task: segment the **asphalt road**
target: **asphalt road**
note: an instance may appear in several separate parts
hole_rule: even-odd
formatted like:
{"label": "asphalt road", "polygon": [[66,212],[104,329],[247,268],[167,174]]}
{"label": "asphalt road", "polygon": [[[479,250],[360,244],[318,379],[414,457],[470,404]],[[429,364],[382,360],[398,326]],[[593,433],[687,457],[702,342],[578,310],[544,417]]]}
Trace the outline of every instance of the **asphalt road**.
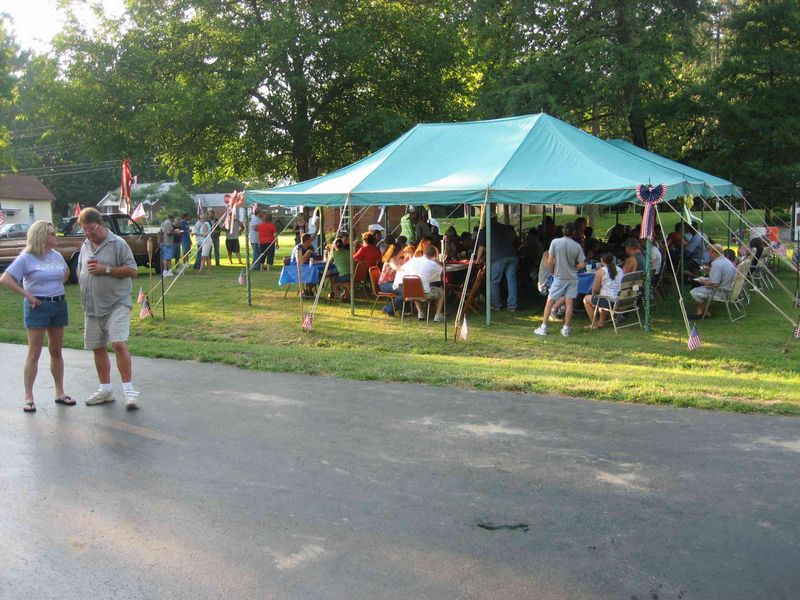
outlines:
{"label": "asphalt road", "polygon": [[[457,599],[771,599],[800,597],[800,420],[518,395],[243,371],[219,365],[135,358],[135,381],[142,394],[139,412],[126,413],[116,378],[117,403],[101,407],[56,407],[45,354],[37,383],[38,414],[21,412],[23,346],[0,344],[0,599],[56,598]],[[66,350],[68,392],[82,400],[96,387],[91,354]]]}

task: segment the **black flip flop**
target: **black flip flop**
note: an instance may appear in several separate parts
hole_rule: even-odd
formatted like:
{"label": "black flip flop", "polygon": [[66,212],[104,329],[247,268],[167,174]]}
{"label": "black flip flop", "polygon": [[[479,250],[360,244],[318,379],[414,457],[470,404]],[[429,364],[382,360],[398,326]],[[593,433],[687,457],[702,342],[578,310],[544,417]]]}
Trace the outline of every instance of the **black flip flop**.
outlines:
{"label": "black flip flop", "polygon": [[64,405],[69,406],[74,406],[77,402],[68,395],[65,395],[55,399],[55,403]]}
{"label": "black flip flop", "polygon": [[28,401],[23,404],[23,411],[27,413],[33,413],[37,410],[34,402],[32,401]]}

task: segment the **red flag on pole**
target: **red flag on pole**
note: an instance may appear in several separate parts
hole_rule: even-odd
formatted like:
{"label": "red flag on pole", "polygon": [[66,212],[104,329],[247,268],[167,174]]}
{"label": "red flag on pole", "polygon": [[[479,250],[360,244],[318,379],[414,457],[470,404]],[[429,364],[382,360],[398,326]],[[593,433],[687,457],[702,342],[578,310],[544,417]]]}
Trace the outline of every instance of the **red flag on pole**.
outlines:
{"label": "red flag on pole", "polygon": [[130,208],[131,200],[130,196],[132,183],[132,176],[129,162],[126,158],[122,164],[120,197],[119,208],[120,212],[127,214],[130,212]]}
{"label": "red flag on pole", "polygon": [[77,202],[76,201],[74,209],[73,214],[75,217],[78,217],[81,211],[81,207],[79,203]]}

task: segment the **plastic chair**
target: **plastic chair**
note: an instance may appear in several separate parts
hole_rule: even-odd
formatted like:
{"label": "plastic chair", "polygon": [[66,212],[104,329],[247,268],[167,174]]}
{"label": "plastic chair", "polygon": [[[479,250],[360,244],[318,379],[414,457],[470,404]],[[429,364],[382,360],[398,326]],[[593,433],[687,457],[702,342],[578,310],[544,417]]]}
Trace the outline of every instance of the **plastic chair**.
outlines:
{"label": "plastic chair", "polygon": [[403,323],[405,311],[405,305],[408,301],[412,303],[416,301],[427,303],[427,308],[426,325],[429,321],[430,305],[430,301],[426,298],[422,281],[420,277],[415,275],[407,275],[403,277],[403,304],[401,316],[401,323]]}
{"label": "plastic chair", "polygon": [[381,270],[377,266],[369,267],[369,274],[372,292],[375,296],[375,300],[370,315],[372,317],[378,301],[382,298],[392,300],[397,297],[397,294],[390,292],[384,292],[380,291],[378,282],[380,277]]}
{"label": "plastic chair", "polygon": [[[597,318],[597,314],[600,309],[609,312],[612,324],[616,335],[620,328],[633,326],[637,324],[643,328],[639,312],[639,295],[644,283],[645,271],[635,271],[624,275],[620,287],[620,291],[617,297],[598,295],[597,299],[605,299],[608,304],[608,308],[601,308],[599,301],[595,307],[593,321]],[[617,323],[618,317],[625,314],[635,312],[637,318],[637,322],[632,322],[625,325],[620,325]]]}

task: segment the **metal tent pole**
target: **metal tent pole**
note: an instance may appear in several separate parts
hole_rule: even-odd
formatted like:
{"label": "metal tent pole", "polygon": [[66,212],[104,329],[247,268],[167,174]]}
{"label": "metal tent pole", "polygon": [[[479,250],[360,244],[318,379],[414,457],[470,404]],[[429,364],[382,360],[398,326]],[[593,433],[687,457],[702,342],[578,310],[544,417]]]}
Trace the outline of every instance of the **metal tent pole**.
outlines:
{"label": "metal tent pole", "polygon": [[486,244],[485,257],[485,266],[486,270],[485,283],[485,316],[486,326],[491,325],[491,235],[491,217],[493,209],[492,203],[487,203],[484,212],[484,223]]}
{"label": "metal tent pole", "polygon": [[352,250],[354,244],[353,235],[353,220],[352,201],[348,205],[348,234],[350,241],[349,257],[350,267],[350,312],[351,316],[354,316],[355,309],[354,308],[355,286],[353,253]]}

